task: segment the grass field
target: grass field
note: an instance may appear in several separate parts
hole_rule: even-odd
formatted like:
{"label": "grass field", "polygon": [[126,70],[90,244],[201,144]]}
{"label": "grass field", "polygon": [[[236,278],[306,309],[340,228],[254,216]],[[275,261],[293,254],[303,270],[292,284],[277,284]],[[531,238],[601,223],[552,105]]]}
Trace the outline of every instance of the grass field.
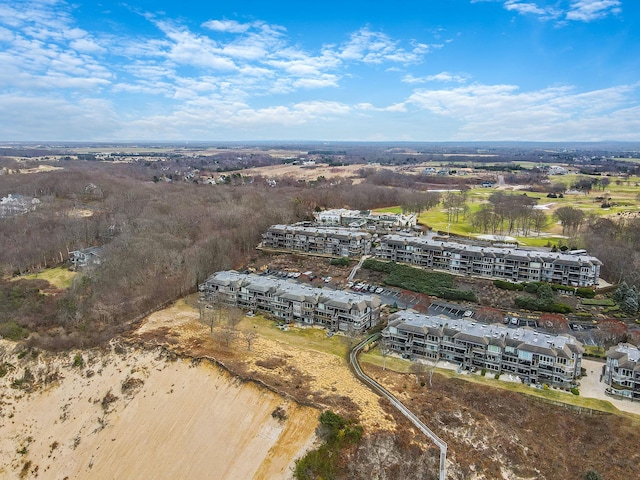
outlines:
{"label": "grass field", "polygon": [[40,272],[17,277],[14,279],[40,279],[45,280],[56,287],[62,289],[66,289],[70,287],[71,283],[77,272],[68,271],[70,270],[65,267],[57,267],[44,270]]}
{"label": "grass field", "polygon": [[[557,209],[565,206],[569,206],[583,210],[588,216],[615,216],[624,212],[640,212],[640,177],[631,177],[627,179],[612,177],[606,177],[611,181],[605,190],[592,190],[586,194],[581,193],[565,194],[563,198],[549,198],[543,193],[517,191],[511,192],[505,189],[505,193],[521,194],[526,193],[529,197],[537,199],[539,205],[549,205],[545,212],[549,217],[549,221],[545,229],[541,233],[533,232],[527,237],[515,236],[518,242],[524,245],[541,247],[549,244],[556,244],[563,239],[561,235],[561,227],[553,216],[553,212]],[[467,203],[468,211],[466,217],[460,214],[458,221],[448,222],[446,212],[440,204],[436,208],[421,213],[418,220],[422,224],[426,225],[433,230],[448,232],[459,235],[472,237],[482,233],[474,230],[470,224],[471,215],[479,210],[488,200],[490,196],[498,190],[494,189],[474,188],[467,192]],[[577,174],[569,174],[550,178],[553,183],[562,183],[568,188],[582,178],[595,178]],[[402,212],[401,207],[397,206],[375,210],[398,213]],[[607,197],[614,206],[607,208],[601,208],[603,201],[597,197]]]}

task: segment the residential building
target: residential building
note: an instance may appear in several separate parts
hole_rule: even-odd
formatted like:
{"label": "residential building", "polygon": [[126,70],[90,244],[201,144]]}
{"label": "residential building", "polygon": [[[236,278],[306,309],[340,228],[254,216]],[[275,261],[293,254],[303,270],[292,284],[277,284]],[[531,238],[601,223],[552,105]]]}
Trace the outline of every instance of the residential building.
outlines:
{"label": "residential building", "polygon": [[102,247],[95,246],[84,249],[69,252],[69,259],[70,261],[76,269],[90,266],[99,265],[101,262],[101,253]]}
{"label": "residential building", "polygon": [[604,380],[606,384],[610,386],[609,392],[618,395],[631,399],[640,400],[640,349],[630,344],[623,343],[610,348],[607,352],[607,360],[604,372]]}
{"label": "residential building", "polygon": [[387,326],[382,333],[383,339],[390,350],[408,358],[441,359],[457,364],[466,369],[484,369],[493,374],[510,374],[518,377],[525,383],[557,385],[565,388],[572,387],[581,373],[581,361],[584,350],[580,342],[570,335],[550,335],[537,332],[527,327],[513,328],[499,324],[484,324],[465,319],[457,319],[425,315],[409,310],[395,313],[389,317]]}
{"label": "residential building", "polygon": [[395,235],[387,235],[381,238],[379,246],[375,250],[375,254],[378,258],[430,268],[445,270],[455,274],[494,278],[517,282],[542,281],[576,287],[589,287],[597,284],[602,263],[596,258],[580,251],[573,253],[555,252],[514,247],[506,247],[473,245],[459,242],[435,240],[429,236],[411,237]]}
{"label": "residential building", "polygon": [[373,212],[366,210],[331,209],[314,213],[315,220],[318,224],[325,225],[345,226],[357,228],[367,228],[383,230],[389,230],[395,228],[412,228],[416,226],[417,222],[416,215],[412,214],[407,214],[387,212]]}
{"label": "residential building", "polygon": [[0,197],[0,218],[20,215],[36,209],[41,202],[38,198],[30,197],[18,194],[9,194],[5,197]]}
{"label": "residential building", "polygon": [[199,288],[202,297],[209,301],[218,301],[225,305],[266,312],[275,316],[289,323],[294,322],[311,325],[321,325],[335,331],[362,331],[379,323],[381,301],[377,296],[345,291],[320,288],[262,275],[241,273],[232,270],[213,273]]}
{"label": "residential building", "polygon": [[344,257],[353,257],[360,256],[370,253],[372,237],[370,233],[344,228],[326,228],[295,225],[272,225],[263,236],[262,246],[266,248],[299,252],[315,255],[322,255]]}

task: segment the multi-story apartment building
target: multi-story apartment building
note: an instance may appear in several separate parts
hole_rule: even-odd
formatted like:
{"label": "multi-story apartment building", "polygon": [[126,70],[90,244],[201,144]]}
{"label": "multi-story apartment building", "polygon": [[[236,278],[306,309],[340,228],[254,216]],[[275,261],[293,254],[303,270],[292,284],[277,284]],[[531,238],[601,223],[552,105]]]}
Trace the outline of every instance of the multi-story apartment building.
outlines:
{"label": "multi-story apartment building", "polygon": [[640,400],[640,349],[630,344],[620,344],[610,348],[607,352],[607,360],[604,373],[604,380],[610,387],[610,393],[632,399]]}
{"label": "multi-story apartment building", "polygon": [[358,227],[372,227],[379,230],[388,230],[394,228],[410,228],[415,227],[417,222],[416,215],[412,214],[399,214],[388,212],[377,212],[342,209],[332,209],[314,213],[315,220],[318,224],[325,225],[345,226]]}
{"label": "multi-story apartment building", "polygon": [[324,255],[346,257],[353,257],[368,254],[371,248],[372,235],[366,232],[344,228],[328,228],[293,225],[272,225],[263,236],[262,246],[267,248],[306,253],[314,255]]}
{"label": "multi-story apartment building", "polygon": [[457,364],[464,368],[483,368],[492,373],[506,373],[518,376],[525,383],[557,385],[566,388],[572,386],[581,373],[581,361],[584,350],[580,342],[570,335],[550,335],[537,332],[529,328],[512,328],[497,324],[489,325],[467,320],[424,315],[413,311],[400,311],[389,317],[387,326],[382,334],[387,347],[393,351],[410,358],[441,359]]}
{"label": "multi-story apartment building", "polygon": [[321,325],[336,331],[344,331],[351,330],[360,331],[370,328],[379,322],[381,301],[377,296],[315,287],[300,284],[292,281],[282,280],[267,276],[240,273],[235,271],[223,271],[212,274],[199,288],[202,296],[208,301],[219,301],[226,305],[252,310],[261,310],[284,320],[289,323],[296,322],[312,325]]}
{"label": "multi-story apartment building", "polygon": [[573,253],[555,252],[512,247],[479,246],[449,241],[439,241],[429,237],[411,237],[396,235],[387,235],[381,238],[379,246],[375,250],[376,256],[383,259],[406,263],[423,267],[446,270],[452,273],[503,279],[515,282],[542,281],[576,287],[585,287],[597,284],[602,263],[595,257],[588,255],[583,251]]}

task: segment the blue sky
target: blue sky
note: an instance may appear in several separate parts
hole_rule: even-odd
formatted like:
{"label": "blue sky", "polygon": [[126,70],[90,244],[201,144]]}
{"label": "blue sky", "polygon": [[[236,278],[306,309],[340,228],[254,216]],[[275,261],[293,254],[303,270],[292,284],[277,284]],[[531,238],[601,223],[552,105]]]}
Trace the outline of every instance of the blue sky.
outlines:
{"label": "blue sky", "polygon": [[123,1],[3,0],[0,4],[0,141],[225,141],[238,140],[431,141],[559,141],[640,140],[640,2],[633,0],[433,0],[295,2],[291,1],[196,1],[128,0]]}

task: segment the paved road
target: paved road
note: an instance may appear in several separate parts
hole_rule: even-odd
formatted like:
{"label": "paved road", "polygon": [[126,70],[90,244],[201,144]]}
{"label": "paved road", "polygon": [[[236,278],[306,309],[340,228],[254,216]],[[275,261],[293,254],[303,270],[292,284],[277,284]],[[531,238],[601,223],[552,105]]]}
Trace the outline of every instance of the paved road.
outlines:
{"label": "paved road", "polygon": [[365,345],[374,341],[380,337],[380,333],[376,333],[368,337],[357,345],[351,350],[349,358],[350,362],[350,367],[355,376],[364,383],[376,393],[384,397],[418,428],[438,446],[440,450],[440,463],[439,480],[446,480],[446,458],[447,444],[434,433],[414,414],[388,391],[384,387],[364,373],[361,368],[358,361],[358,355]]}

